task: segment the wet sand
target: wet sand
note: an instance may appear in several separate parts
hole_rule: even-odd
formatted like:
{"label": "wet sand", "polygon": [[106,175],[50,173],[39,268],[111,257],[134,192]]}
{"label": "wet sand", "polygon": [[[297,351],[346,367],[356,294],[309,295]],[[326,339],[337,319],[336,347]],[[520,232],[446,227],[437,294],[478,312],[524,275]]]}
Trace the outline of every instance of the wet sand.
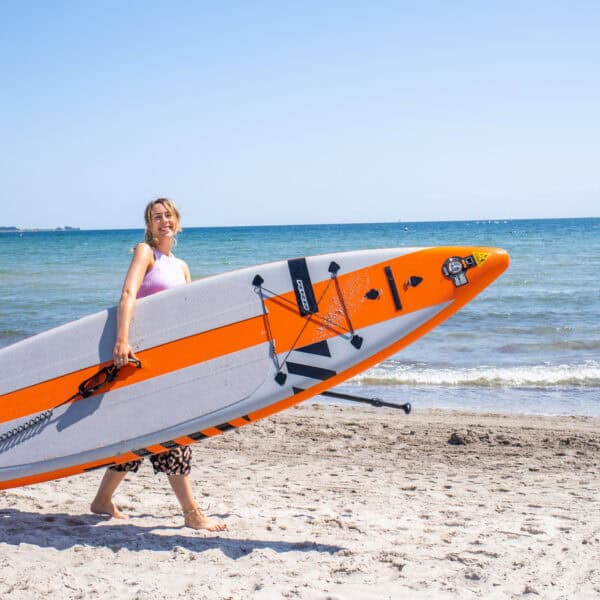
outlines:
{"label": "wet sand", "polygon": [[208,514],[226,519],[229,530],[216,534],[185,529],[178,505],[164,477],[154,476],[148,461],[120,487],[115,500],[130,517],[124,521],[91,515],[88,508],[103,472],[0,492],[0,595],[15,600],[41,596],[64,599],[113,598],[163,599],[168,598],[366,598],[599,598],[600,590],[600,419],[584,417],[541,417],[418,410],[408,417],[395,410],[308,404],[195,446],[192,478],[199,502]]}

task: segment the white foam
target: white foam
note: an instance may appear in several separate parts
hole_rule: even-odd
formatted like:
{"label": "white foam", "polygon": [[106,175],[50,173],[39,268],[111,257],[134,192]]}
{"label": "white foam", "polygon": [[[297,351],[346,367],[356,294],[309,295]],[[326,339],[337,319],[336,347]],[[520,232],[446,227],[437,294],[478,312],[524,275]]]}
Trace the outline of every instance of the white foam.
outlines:
{"label": "white foam", "polygon": [[423,367],[415,365],[385,363],[353,378],[352,382],[376,385],[445,386],[538,388],[555,387],[600,387],[600,363],[589,361],[581,365],[544,365],[499,367],[491,366],[436,368]]}

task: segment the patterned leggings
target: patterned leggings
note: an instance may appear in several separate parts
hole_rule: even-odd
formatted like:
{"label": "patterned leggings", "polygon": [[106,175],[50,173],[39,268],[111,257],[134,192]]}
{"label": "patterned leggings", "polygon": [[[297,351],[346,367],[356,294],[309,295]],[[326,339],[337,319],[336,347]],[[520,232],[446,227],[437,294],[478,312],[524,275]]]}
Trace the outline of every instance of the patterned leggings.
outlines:
{"label": "patterned leggings", "polygon": [[[192,452],[190,446],[178,446],[166,452],[152,455],[149,458],[153,466],[154,473],[164,473],[168,475],[189,475],[191,471],[191,460]],[[112,470],[122,472],[137,472],[143,459],[131,461],[109,467]]]}

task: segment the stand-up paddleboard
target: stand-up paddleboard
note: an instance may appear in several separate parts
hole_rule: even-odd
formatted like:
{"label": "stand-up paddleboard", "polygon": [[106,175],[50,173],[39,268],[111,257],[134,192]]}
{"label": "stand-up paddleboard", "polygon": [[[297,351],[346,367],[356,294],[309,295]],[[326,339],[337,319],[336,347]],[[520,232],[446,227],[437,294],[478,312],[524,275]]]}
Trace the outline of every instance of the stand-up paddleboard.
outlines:
{"label": "stand-up paddleboard", "polygon": [[384,249],[339,253],[282,261],[225,273],[137,300],[129,339],[140,361],[117,370],[112,363],[116,310],[109,309],[40,334],[0,350],[0,489],[53,479],[135,459],[201,440],[248,424],[303,401],[384,360],[438,325],[495,280],[509,266],[508,254],[500,249],[465,247]]}

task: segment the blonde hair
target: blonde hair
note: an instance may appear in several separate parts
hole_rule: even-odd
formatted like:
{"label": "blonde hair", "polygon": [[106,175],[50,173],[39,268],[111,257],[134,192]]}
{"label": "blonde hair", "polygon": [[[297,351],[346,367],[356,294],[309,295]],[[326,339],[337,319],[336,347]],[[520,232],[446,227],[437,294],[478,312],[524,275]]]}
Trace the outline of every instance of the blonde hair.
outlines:
{"label": "blonde hair", "polygon": [[[168,198],[158,198],[148,203],[145,209],[144,215],[146,227],[145,231],[144,240],[147,243],[152,247],[156,247],[156,239],[151,232],[152,212],[153,207],[157,204],[161,204],[175,216],[176,220],[175,232],[178,233],[182,231],[180,224],[180,213],[172,200]],[[174,243],[176,244],[176,239],[173,239]]]}

